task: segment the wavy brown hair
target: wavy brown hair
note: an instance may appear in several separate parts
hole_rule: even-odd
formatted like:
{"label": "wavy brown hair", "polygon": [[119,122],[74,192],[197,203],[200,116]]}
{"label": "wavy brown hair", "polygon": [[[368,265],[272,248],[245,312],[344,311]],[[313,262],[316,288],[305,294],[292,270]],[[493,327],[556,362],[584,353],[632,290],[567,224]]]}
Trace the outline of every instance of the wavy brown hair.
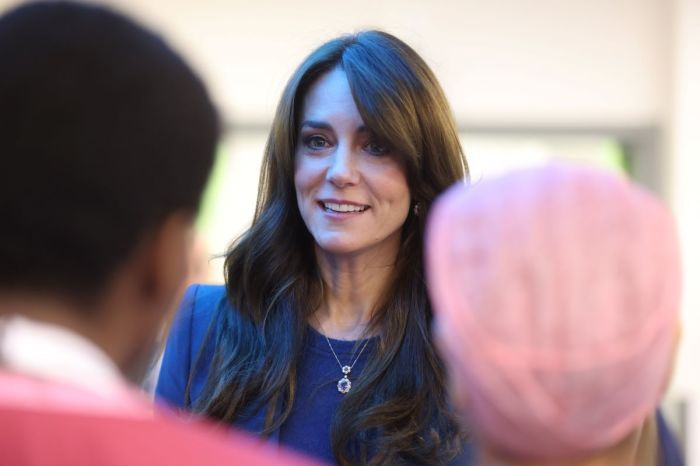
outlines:
{"label": "wavy brown hair", "polygon": [[339,464],[381,464],[411,461],[426,464],[446,463],[460,451],[464,438],[448,407],[444,369],[431,340],[430,328],[432,313],[424,282],[422,248],[426,212],[437,195],[468,173],[450,108],[434,74],[414,50],[394,36],[378,31],[368,31],[328,41],[308,56],[289,80],[277,109],[265,150],[255,215],[251,228],[230,247],[225,264],[228,296],[234,310],[219,310],[209,338],[215,338],[216,349],[203,395],[195,402],[198,409],[215,419],[230,422],[251,406],[267,406],[265,434],[277,429],[288,417],[295,399],[297,367],[309,318],[322,302],[323,286],[313,252],[313,241],[298,211],[294,182],[294,159],[301,109],[307,90],[320,76],[339,66],[346,73],[360,116],[375,136],[404,158],[412,202],[419,204],[418,213],[411,211],[402,231],[402,242],[393,277],[380,302],[376,303],[370,328],[379,335],[379,344],[353,389],[340,403],[331,428],[332,449]]}

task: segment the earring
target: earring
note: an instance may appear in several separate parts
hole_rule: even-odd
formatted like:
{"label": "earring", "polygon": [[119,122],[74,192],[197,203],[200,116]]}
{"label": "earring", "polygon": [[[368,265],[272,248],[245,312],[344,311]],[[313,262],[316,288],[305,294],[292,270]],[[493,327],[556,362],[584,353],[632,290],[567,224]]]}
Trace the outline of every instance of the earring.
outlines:
{"label": "earring", "polygon": [[413,207],[413,212],[416,217],[419,213],[419,209],[420,203],[418,202],[416,202]]}

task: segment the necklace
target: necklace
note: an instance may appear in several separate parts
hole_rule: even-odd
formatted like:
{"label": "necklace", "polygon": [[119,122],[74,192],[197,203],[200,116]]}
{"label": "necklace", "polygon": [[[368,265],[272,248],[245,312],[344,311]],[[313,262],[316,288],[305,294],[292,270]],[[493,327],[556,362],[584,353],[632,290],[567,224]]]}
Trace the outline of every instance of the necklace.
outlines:
{"label": "necklace", "polygon": [[[342,394],[346,394],[350,391],[352,384],[348,376],[369,342],[369,338],[367,339],[357,355],[351,365],[343,365],[340,361],[330,342],[329,338],[324,334],[323,335],[344,376],[338,381],[337,386],[338,391]],[[319,325],[320,328],[320,322]]]}

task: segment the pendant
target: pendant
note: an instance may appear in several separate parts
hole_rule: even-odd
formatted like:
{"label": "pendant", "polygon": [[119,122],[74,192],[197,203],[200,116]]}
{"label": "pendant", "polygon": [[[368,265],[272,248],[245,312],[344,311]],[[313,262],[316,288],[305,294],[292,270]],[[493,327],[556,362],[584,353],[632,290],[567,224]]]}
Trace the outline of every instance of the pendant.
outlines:
{"label": "pendant", "polygon": [[342,371],[344,375],[337,383],[337,388],[340,393],[345,394],[349,392],[351,388],[352,384],[348,377],[348,376],[352,368],[346,365],[342,367]]}
{"label": "pendant", "polygon": [[351,388],[351,381],[346,377],[348,376],[343,376],[343,378],[342,378],[338,381],[337,388],[340,393],[345,394],[349,392]]}

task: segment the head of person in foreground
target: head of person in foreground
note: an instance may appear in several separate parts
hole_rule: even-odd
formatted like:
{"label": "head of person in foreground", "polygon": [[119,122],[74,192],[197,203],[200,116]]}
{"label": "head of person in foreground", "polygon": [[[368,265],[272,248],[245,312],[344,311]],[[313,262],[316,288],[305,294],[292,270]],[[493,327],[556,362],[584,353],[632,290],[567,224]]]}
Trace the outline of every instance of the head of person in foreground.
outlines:
{"label": "head of person in foreground", "polygon": [[160,37],[107,8],[68,2],[36,2],[19,6],[0,15],[0,211],[3,220],[0,235],[0,315],[18,314],[30,319],[60,325],[95,342],[126,373],[140,365],[185,277],[192,222],[212,163],[219,130],[217,113],[201,81],[184,61]]}
{"label": "head of person in foreground", "polygon": [[452,397],[479,441],[481,455],[486,464],[520,465],[539,464],[654,464],[654,413],[669,381],[677,341],[681,274],[676,232],[672,215],[654,196],[621,177],[586,168],[556,164],[512,173],[496,179],[452,188],[437,202],[429,220],[426,249],[429,287],[436,314],[435,336],[448,365]]}

